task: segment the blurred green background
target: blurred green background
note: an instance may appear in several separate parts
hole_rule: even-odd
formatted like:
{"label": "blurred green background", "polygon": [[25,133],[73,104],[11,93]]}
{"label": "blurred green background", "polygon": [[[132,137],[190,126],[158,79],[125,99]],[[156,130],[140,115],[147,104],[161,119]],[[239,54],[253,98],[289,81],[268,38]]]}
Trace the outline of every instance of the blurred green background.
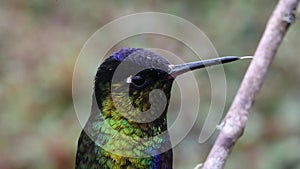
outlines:
{"label": "blurred green background", "polygon": [[[74,164],[77,141],[81,128],[74,111],[72,99],[72,75],[76,59],[86,40],[101,27],[110,21],[119,17],[137,12],[152,11],[170,13],[186,19],[200,28],[210,39],[215,46],[220,55],[252,55],[263,32],[265,24],[276,4],[276,0],[258,0],[242,1],[236,0],[220,1],[216,0],[190,1],[171,1],[167,0],[141,1],[95,1],[85,2],[77,0],[50,0],[46,1],[34,0],[0,1],[0,129],[0,169],[61,169],[74,168]],[[262,89],[251,112],[248,125],[243,136],[234,149],[225,168],[230,169],[300,169],[300,103],[300,62],[299,58],[300,48],[300,23],[298,19],[288,32],[280,48]],[[183,141],[175,149],[175,168],[193,168],[204,160],[215,138],[214,137],[204,144],[198,144],[198,139],[202,124],[197,124]],[[239,85],[249,62],[241,62],[237,64],[225,65],[225,71],[227,78],[227,110]],[[209,94],[205,88],[210,83],[203,83],[202,88],[203,104],[210,105]],[[203,82],[209,80],[199,72],[198,76]]]}

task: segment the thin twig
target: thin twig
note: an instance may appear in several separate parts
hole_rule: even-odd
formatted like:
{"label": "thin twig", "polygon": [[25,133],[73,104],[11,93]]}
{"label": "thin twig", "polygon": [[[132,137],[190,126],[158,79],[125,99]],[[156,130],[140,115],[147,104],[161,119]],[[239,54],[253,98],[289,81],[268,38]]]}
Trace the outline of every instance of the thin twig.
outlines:
{"label": "thin twig", "polygon": [[203,169],[222,169],[236,142],[242,135],[248,118],[249,111],[257,94],[260,90],[264,79],[271,63],[289,27],[295,20],[295,16],[296,10],[299,0],[280,0],[268,22],[264,33],[258,46],[253,59],[247,71],[236,96],[228,112],[221,125],[221,129],[219,135],[210,152],[204,164]]}

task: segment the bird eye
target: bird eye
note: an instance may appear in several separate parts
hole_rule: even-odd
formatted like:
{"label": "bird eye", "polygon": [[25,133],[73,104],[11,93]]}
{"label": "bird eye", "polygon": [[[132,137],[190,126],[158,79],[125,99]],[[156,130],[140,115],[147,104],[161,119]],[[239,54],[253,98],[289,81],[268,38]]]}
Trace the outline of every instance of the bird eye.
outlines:
{"label": "bird eye", "polygon": [[135,76],[131,79],[133,84],[137,86],[141,86],[145,84],[145,80],[142,76],[138,75]]}

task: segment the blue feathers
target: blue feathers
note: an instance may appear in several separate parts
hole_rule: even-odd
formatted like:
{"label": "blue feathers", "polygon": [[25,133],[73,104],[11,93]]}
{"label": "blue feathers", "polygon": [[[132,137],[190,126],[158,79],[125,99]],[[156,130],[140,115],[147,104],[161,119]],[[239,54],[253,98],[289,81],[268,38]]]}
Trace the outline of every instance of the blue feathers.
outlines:
{"label": "blue feathers", "polygon": [[113,58],[116,60],[121,62],[122,61],[132,53],[138,50],[142,50],[142,48],[122,48],[118,51],[113,53]]}

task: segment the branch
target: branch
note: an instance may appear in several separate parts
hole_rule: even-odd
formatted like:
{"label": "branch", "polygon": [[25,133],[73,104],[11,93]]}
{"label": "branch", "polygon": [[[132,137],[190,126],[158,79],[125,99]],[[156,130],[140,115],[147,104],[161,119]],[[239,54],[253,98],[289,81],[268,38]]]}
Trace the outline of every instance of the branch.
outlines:
{"label": "branch", "polygon": [[253,103],[256,96],[260,90],[264,79],[272,61],[289,27],[295,20],[295,16],[296,10],[299,0],[280,0],[268,22],[264,33],[258,46],[253,59],[247,71],[236,96],[228,112],[221,125],[221,129],[219,135],[208,156],[204,164],[203,169],[222,169],[236,142],[242,135],[248,118],[249,111]]}

